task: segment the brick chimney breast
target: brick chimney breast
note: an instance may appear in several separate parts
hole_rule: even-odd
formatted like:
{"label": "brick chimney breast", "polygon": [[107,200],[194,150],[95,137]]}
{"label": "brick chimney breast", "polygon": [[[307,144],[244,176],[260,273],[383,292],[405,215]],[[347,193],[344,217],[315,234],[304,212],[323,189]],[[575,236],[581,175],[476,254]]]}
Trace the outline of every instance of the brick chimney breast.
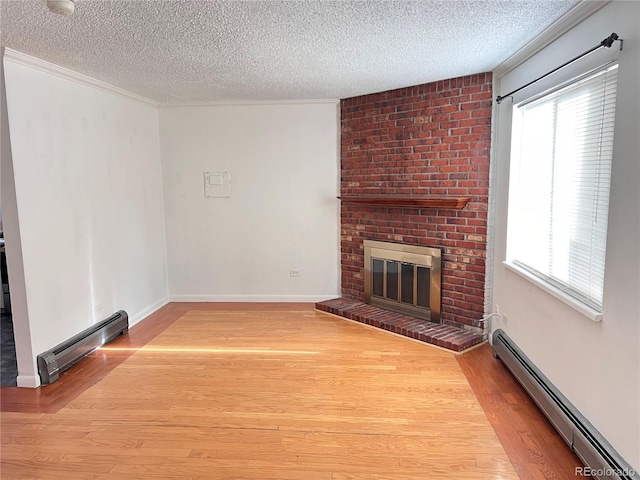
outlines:
{"label": "brick chimney breast", "polygon": [[484,310],[484,302],[492,98],[492,73],[483,73],[474,75],[341,100],[341,195],[400,195],[467,196],[472,198],[463,209],[390,207],[343,203],[341,207],[341,252],[342,294],[345,298],[364,300],[364,239],[442,248],[442,323],[482,333],[484,326],[481,320]]}

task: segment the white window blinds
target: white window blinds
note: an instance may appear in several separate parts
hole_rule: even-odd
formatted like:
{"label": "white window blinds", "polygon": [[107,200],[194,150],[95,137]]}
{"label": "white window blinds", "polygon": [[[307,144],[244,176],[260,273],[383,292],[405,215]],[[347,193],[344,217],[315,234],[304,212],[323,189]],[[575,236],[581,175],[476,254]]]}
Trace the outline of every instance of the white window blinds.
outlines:
{"label": "white window blinds", "polygon": [[508,256],[510,261],[597,311],[601,311],[603,294],[609,193],[613,147],[617,74],[617,64],[599,70],[567,86],[515,107],[513,114],[511,170],[508,237]]}

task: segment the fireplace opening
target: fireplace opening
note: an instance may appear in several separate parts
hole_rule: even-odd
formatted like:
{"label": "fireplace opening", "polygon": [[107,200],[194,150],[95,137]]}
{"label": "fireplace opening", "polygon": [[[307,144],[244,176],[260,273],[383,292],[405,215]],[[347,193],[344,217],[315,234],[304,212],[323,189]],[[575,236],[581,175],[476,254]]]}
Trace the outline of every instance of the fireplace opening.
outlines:
{"label": "fireplace opening", "polygon": [[372,305],[407,314],[435,322],[439,322],[441,313],[441,249],[368,240],[364,240],[364,274],[365,302]]}

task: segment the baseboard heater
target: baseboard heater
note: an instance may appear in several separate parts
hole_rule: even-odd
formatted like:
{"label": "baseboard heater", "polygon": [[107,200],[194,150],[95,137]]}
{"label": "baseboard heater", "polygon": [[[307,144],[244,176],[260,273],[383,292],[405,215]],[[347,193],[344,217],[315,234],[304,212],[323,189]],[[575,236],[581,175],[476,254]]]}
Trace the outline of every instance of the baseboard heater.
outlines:
{"label": "baseboard heater", "polygon": [[503,362],[543,412],[561,436],[585,465],[583,472],[576,472],[578,476],[590,476],[599,480],[638,480],[640,477],[595,428],[542,373],[509,337],[502,329],[497,329],[492,336],[494,356]]}
{"label": "baseboard heater", "polygon": [[111,341],[119,335],[128,333],[128,315],[125,311],[120,310],[103,321],[94,325],[47,351],[37,356],[39,374],[42,385],[48,385],[58,380],[59,375],[99,347]]}

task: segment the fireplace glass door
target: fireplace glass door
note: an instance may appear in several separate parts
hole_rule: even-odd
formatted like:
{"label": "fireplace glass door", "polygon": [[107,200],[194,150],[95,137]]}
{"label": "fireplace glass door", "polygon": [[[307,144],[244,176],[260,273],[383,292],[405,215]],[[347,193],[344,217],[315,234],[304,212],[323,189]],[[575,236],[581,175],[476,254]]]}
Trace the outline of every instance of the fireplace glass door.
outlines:
{"label": "fireplace glass door", "polygon": [[365,300],[371,304],[398,311],[434,321],[439,321],[440,315],[440,271],[441,265],[440,250],[427,247],[412,246],[383,242],[365,241]]}
{"label": "fireplace glass door", "polygon": [[403,262],[376,258],[372,258],[372,295],[379,297],[401,302],[409,305],[430,308],[430,267]]}

